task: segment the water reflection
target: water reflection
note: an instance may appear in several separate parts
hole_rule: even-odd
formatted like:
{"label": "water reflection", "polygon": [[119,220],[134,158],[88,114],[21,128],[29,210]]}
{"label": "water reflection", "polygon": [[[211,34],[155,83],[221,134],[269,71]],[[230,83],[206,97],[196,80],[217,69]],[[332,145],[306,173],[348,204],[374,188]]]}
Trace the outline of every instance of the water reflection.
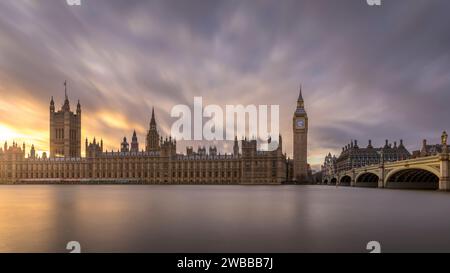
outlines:
{"label": "water reflection", "polygon": [[66,243],[73,240],[81,242],[83,252],[307,252],[350,251],[365,252],[366,243],[373,240],[381,242],[383,251],[450,251],[450,237],[446,235],[450,229],[450,194],[440,192],[389,190],[315,186],[87,186],[85,185],[46,186],[0,186],[0,252],[65,252]]}

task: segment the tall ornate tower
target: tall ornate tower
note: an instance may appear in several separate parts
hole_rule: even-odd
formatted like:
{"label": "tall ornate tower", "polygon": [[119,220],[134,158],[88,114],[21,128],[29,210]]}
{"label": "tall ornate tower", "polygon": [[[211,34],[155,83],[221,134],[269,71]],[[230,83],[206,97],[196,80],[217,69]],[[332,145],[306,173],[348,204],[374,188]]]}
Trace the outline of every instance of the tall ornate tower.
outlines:
{"label": "tall ornate tower", "polygon": [[302,89],[300,85],[300,89],[299,96],[297,102],[297,107],[294,113],[293,118],[293,144],[294,148],[293,153],[294,157],[293,161],[294,165],[294,178],[298,181],[304,181],[308,179],[307,154],[307,145],[308,123],[308,117],[304,107],[304,101],[302,95]]}
{"label": "tall ornate tower", "polygon": [[139,151],[139,145],[136,133],[136,131],[134,130],[132,138],[131,147],[130,151],[133,153],[138,153]]}
{"label": "tall ornate tower", "polygon": [[55,112],[55,105],[52,97],[50,104],[50,157],[54,158],[57,157],[63,157],[67,158],[74,157],[81,157],[81,106],[78,100],[76,114],[70,110],[70,104],[67,93],[67,83],[64,81],[65,91],[65,101],[60,111]]}
{"label": "tall ornate tower", "polygon": [[146,144],[146,151],[149,152],[155,152],[160,150],[160,143],[159,134],[157,130],[157,126],[154,111],[154,107],[152,110],[152,115],[150,124],[150,128],[147,135]]}

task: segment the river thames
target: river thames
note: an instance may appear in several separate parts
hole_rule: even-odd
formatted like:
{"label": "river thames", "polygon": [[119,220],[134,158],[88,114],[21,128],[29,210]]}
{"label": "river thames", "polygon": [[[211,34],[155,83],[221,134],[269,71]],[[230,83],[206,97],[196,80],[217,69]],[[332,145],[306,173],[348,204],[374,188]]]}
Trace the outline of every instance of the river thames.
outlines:
{"label": "river thames", "polygon": [[383,252],[450,252],[450,194],[436,191],[417,191],[321,186],[218,186],[94,185],[26,185],[20,186],[0,186],[0,252],[68,252],[65,245],[70,241],[80,241],[82,252],[368,252],[365,247],[369,241],[379,241]]}

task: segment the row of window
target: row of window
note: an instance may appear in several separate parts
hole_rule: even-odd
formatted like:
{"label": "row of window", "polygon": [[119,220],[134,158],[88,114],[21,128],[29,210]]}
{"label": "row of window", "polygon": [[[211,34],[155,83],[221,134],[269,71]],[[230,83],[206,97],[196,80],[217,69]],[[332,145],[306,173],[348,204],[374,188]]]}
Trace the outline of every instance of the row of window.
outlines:
{"label": "row of window", "polygon": [[[18,173],[16,178],[23,179],[39,179],[39,178],[43,179],[48,178],[48,179],[57,178],[79,178],[92,177],[93,172],[87,172],[53,172],[47,173],[49,172]],[[116,172],[112,173],[106,172],[96,172],[96,178],[158,178],[169,177],[168,173],[164,172]],[[232,172],[172,172],[172,178],[236,178],[240,177],[239,172],[236,171]],[[6,174],[0,175],[0,177],[4,176],[10,178],[12,177],[12,172],[7,172]],[[88,174],[87,176],[84,174]]]}
{"label": "row of window", "polygon": [[[73,170],[77,171],[84,170],[88,169],[92,165],[82,164],[70,164],[40,165],[42,164],[24,165],[18,164],[14,166],[17,172],[42,171],[61,171],[66,170],[70,171]],[[145,165],[129,164],[118,164],[120,165],[112,164],[105,164],[101,165],[93,165],[94,169],[95,168],[100,169],[107,171],[124,170],[145,170]],[[203,169],[211,170],[220,169],[225,169],[225,165],[220,168],[217,167],[213,168],[209,168],[206,166],[197,166],[193,168],[174,168],[174,170],[185,170],[196,169],[194,170]],[[164,169],[169,169],[167,165],[154,164],[147,166],[147,170]],[[14,165],[8,164],[6,169],[12,170]],[[240,166],[235,165],[235,167],[226,169],[240,169]]]}
{"label": "row of window", "polygon": [[[39,172],[18,172],[16,177],[25,179],[38,178],[79,178],[92,177],[93,172],[91,171],[76,172],[72,171],[66,172],[61,171],[47,172],[37,171]],[[236,178],[240,177],[240,172],[236,171],[193,171],[187,172],[175,171],[171,173],[173,178]],[[105,172],[96,172],[96,178],[150,178],[169,177],[169,172],[132,172],[128,171],[110,172],[103,171]],[[0,177],[12,177],[12,170],[7,172],[0,172]],[[255,173],[255,177],[266,177],[266,172],[261,172],[259,173]],[[276,171],[272,171],[272,177],[276,177]]]}
{"label": "row of window", "polygon": [[[94,164],[97,166],[101,166],[104,168],[110,167],[111,168],[117,167],[118,168],[123,168],[123,166],[132,168],[139,167],[143,168],[146,166],[156,168],[160,167],[165,168],[169,168],[169,165],[174,168],[178,169],[199,168],[207,168],[211,169],[216,168],[240,168],[239,162],[227,162],[222,164],[218,163],[211,162],[200,164],[191,163],[187,164],[183,164],[177,163],[173,164],[165,163],[151,163],[147,164],[142,162],[142,163],[119,163],[106,163]],[[261,168],[268,167],[276,167],[277,161],[266,161],[252,164],[250,162],[246,162],[245,166],[250,167],[251,165],[256,166]],[[60,164],[51,165],[45,164],[31,164],[25,165],[19,164],[16,166],[75,166],[79,166],[79,164],[66,164],[62,163]],[[56,153],[63,153],[63,149],[59,150],[57,148]]]}
{"label": "row of window", "polygon": [[[64,139],[65,137],[65,132],[64,128],[56,128],[55,131],[55,138],[58,139]],[[71,140],[76,140],[77,138],[77,130],[75,129],[70,129],[69,134],[70,141]]]}

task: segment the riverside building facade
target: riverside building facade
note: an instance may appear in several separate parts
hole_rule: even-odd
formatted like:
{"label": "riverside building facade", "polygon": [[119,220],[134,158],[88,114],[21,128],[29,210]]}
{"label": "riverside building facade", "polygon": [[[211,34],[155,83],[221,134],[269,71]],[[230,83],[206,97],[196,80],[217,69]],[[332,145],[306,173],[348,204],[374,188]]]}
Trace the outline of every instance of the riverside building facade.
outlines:
{"label": "riverside building facade", "polygon": [[373,147],[371,139],[370,141],[369,139],[367,147],[359,147],[358,142],[356,140],[343,147],[341,154],[337,157],[329,153],[325,158],[324,163],[322,166],[322,172],[324,177],[331,177],[343,172],[356,168],[380,164],[382,162],[393,162],[405,160],[411,158],[411,154],[404,145],[403,140],[400,140],[399,145],[395,140],[393,145],[387,140],[385,141],[385,145],[381,147]]}
{"label": "riverside building facade", "polygon": [[[5,142],[4,147],[0,149],[0,181],[4,183],[77,183],[81,182],[92,183],[194,184],[279,184],[292,179],[292,175],[288,172],[286,156],[282,151],[282,136],[279,136],[277,149],[273,151],[262,151],[258,150],[257,140],[244,138],[240,141],[235,137],[232,154],[219,154],[216,147],[199,147],[195,152],[193,147],[188,147],[185,154],[177,153],[176,140],[169,137],[163,138],[158,132],[155,114],[153,109],[148,133],[145,142],[145,149],[140,150],[137,137],[135,131],[130,145],[125,137],[118,151],[104,151],[102,140],[85,140],[85,157],[81,157],[81,106],[78,101],[76,113],[70,112],[70,104],[66,90],[64,103],[60,111],[55,112],[55,105],[52,97],[50,104],[50,155],[44,154],[39,158],[36,153],[33,145],[26,156],[26,146],[14,143],[10,146]],[[306,158],[301,160],[306,163]]]}

